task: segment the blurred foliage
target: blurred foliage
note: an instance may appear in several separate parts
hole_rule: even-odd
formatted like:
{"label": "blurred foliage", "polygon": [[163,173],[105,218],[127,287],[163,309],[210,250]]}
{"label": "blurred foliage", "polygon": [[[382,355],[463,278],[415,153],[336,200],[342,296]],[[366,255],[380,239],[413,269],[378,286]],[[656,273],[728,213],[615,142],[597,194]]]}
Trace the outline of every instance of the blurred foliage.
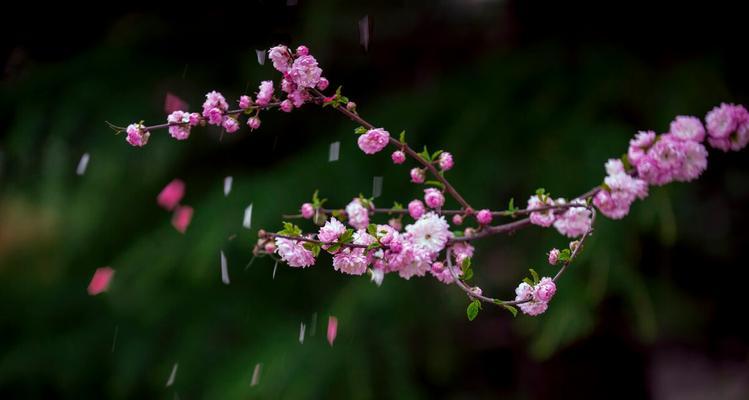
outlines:
{"label": "blurred foliage", "polygon": [[[535,32],[538,23],[522,5],[501,2],[441,3],[434,7],[345,5],[323,1],[278,9],[264,4],[258,11],[276,15],[258,26],[246,26],[248,43],[217,44],[216,51],[187,51],[192,43],[203,44],[199,31],[175,15],[127,13],[113,18],[96,40],[56,59],[34,62],[33,45],[23,69],[5,76],[0,94],[3,133],[0,142],[0,387],[1,397],[188,398],[524,398],[574,393],[579,397],[595,397],[595,388],[622,381],[604,375],[595,364],[603,352],[643,374],[622,391],[641,398],[648,389],[644,371],[658,349],[677,342],[722,357],[729,353],[746,363],[748,330],[731,322],[743,308],[742,295],[705,279],[712,270],[736,280],[748,275],[740,266],[746,232],[749,174],[745,153],[711,153],[709,171],[696,183],[657,188],[622,221],[601,219],[582,257],[565,276],[548,313],[535,319],[486,308],[472,324],[465,320],[466,297],[430,278],[404,280],[387,276],[382,287],[334,272],[324,256],[313,269],[299,270],[280,265],[272,280],[274,262],[260,258],[247,268],[258,228],[279,229],[281,214],[292,212],[317,189],[334,205],[344,206],[354,195],[371,193],[372,176],[385,177],[380,207],[421,195],[408,181],[407,168],[391,165],[387,153],[366,157],[356,148],[352,124],[331,111],[308,106],[290,115],[266,112],[261,130],[228,135],[211,128],[194,130],[190,140],[176,143],[163,131],[153,133],[148,147],[132,149],[103,122],[161,121],[164,93],[173,92],[197,108],[207,90],[218,89],[232,99],[275,75],[271,67],[258,65],[255,52],[281,40],[309,44],[335,88],[339,83],[367,119],[396,133],[405,128],[409,143],[451,150],[457,163],[449,178],[474,205],[503,209],[511,197],[520,205],[538,186],[565,198],[581,193],[602,181],[604,160],[624,153],[629,138],[639,129],[665,131],[674,114],[702,115],[720,101],[748,102],[746,81],[730,80],[746,60],[726,59],[724,49],[694,52],[671,49],[654,58],[644,43],[588,40]],[[477,244],[476,279],[485,291],[508,297],[529,266],[550,276],[544,253],[567,242],[553,231],[530,229],[509,237],[491,238]],[[155,196],[175,176],[188,183],[184,202],[196,208],[192,224],[183,236],[170,227],[170,215],[156,206]],[[117,270],[109,293],[90,298],[84,291],[95,268],[106,265]],[[368,13],[373,20],[373,39],[368,53],[358,47],[357,20]],[[340,333],[332,348],[324,338],[328,315],[338,316]],[[219,251],[228,255],[231,285],[220,283]],[[84,177],[74,174],[80,156],[87,151],[92,157]],[[340,161],[327,163],[328,145],[341,140]],[[253,230],[241,228],[243,210],[253,203]],[[564,389],[565,382],[584,377],[589,388]],[[249,386],[255,364],[263,363],[259,385]],[[174,362],[180,364],[173,387],[164,388]],[[233,191],[224,198],[222,180],[234,176]],[[298,344],[299,323],[306,323],[308,339]],[[233,27],[221,40],[231,40],[241,27]]]}

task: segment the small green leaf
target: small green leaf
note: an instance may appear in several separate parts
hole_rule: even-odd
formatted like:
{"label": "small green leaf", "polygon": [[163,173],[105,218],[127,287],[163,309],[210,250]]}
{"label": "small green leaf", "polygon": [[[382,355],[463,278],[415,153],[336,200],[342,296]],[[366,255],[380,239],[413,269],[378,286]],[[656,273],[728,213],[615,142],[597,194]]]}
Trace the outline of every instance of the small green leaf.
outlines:
{"label": "small green leaf", "polygon": [[353,239],[353,233],[354,233],[353,229],[348,229],[340,236],[338,241],[341,243],[350,243]]}
{"label": "small green leaf", "polygon": [[514,307],[510,305],[502,304],[502,307],[512,313],[513,317],[516,317],[517,315],[517,308]]}
{"label": "small green leaf", "polygon": [[395,210],[403,210],[404,208],[402,204],[396,201],[395,201],[393,206],[392,209]]}
{"label": "small green leaf", "polygon": [[460,278],[464,281],[470,281],[473,277],[474,274],[472,269],[470,268],[469,268],[465,270],[462,277]]}
{"label": "small green leaf", "polygon": [[426,180],[425,184],[428,185],[439,187],[439,188],[444,189],[444,185],[442,182],[431,180],[427,181]]}
{"label": "small green leaf", "polygon": [[375,237],[377,236],[377,225],[373,224],[369,224],[367,228],[367,232],[371,235]]}
{"label": "small green leaf", "polygon": [[374,249],[376,249],[380,248],[380,244],[379,242],[375,242],[367,246],[366,251],[368,252]]}
{"label": "small green leaf", "polygon": [[400,134],[399,139],[400,143],[405,144],[405,136],[406,132],[404,129]]}
{"label": "small green leaf", "polygon": [[533,279],[534,285],[538,283],[540,280],[538,273],[532,268],[529,269]]}
{"label": "small green leaf", "polygon": [[354,130],[354,133],[359,135],[363,134],[367,132],[367,129],[361,125]]}
{"label": "small green leaf", "polygon": [[473,321],[476,317],[478,314],[481,307],[481,302],[478,300],[473,300],[468,306],[466,312],[467,312],[467,316],[469,321]]}
{"label": "small green leaf", "polygon": [[524,282],[531,286],[534,286],[534,283],[530,278],[526,277],[524,279],[523,277],[523,282]]}
{"label": "small green leaf", "polygon": [[464,231],[460,230],[456,230],[452,232],[455,237],[463,237],[464,235]]}
{"label": "small green leaf", "polygon": [[429,163],[431,163],[431,161],[430,154],[426,146],[424,146],[423,151],[417,154],[425,161]]}
{"label": "small green leaf", "polygon": [[560,253],[558,257],[560,261],[565,262],[570,260],[571,258],[571,251],[568,249],[563,249]]}
{"label": "small green leaf", "polygon": [[341,244],[339,243],[335,243],[328,248],[327,251],[332,254],[339,250],[341,248]]}
{"label": "small green leaf", "polygon": [[431,158],[432,160],[436,160],[438,156],[442,153],[443,153],[443,150],[439,150],[432,154]]}

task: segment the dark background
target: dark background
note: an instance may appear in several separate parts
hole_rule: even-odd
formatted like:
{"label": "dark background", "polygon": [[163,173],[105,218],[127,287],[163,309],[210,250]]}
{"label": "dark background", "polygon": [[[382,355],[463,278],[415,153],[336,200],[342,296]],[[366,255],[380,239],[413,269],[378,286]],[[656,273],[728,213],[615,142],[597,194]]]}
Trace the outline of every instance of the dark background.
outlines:
{"label": "dark background", "polygon": [[[419,189],[408,183],[406,167],[392,166],[386,153],[367,158],[356,147],[352,124],[333,112],[308,105],[290,115],[266,112],[261,130],[228,136],[213,128],[195,129],[189,141],[176,142],[159,130],[142,150],[130,147],[103,123],[162,122],[164,95],[171,91],[198,109],[207,90],[220,90],[232,102],[263,80],[278,77],[270,65],[258,66],[255,51],[280,43],[308,45],[333,85],[359,104],[361,115],[395,133],[405,129],[412,144],[451,150],[457,163],[449,178],[473,204],[501,210],[513,196],[520,204],[540,185],[558,196],[572,197],[601,182],[605,159],[621,155],[637,129],[665,131],[675,114],[701,116],[722,101],[749,104],[746,14],[728,2],[664,7],[628,2],[591,6],[514,1],[456,1],[368,3],[300,0],[295,6],[282,1],[246,2],[242,7],[216,3],[92,15],[89,10],[36,8],[8,13],[2,26],[2,78],[0,90],[0,398],[450,398],[576,398],[749,399],[749,332],[746,316],[749,171],[746,153],[710,152],[708,171],[696,182],[656,188],[621,222],[599,218],[598,230],[578,263],[566,274],[548,312],[536,319],[486,307],[472,324],[465,319],[466,297],[431,278],[404,280],[389,275],[380,289],[363,277],[342,276],[324,256],[309,270],[281,266],[272,280],[273,262],[262,258],[245,271],[258,228],[279,229],[281,213],[293,212],[317,189],[339,207],[359,193],[370,194],[373,176],[385,176],[380,206],[417,197]],[[511,237],[496,237],[477,243],[476,278],[485,291],[507,298],[529,266],[551,276],[543,253],[567,242],[551,230],[530,229]],[[175,176],[187,182],[186,202],[196,210],[186,235],[177,233],[154,197]],[[85,289],[95,269],[106,264],[117,270],[109,292],[92,298]],[[358,21],[368,14],[373,29],[368,52],[359,43]],[[331,348],[323,335],[328,314],[339,318],[339,336]],[[232,284],[220,283],[219,250],[226,252]],[[243,209],[254,203],[253,231],[241,228]],[[75,175],[77,162],[85,151],[92,156],[85,176]],[[340,161],[327,163],[329,143],[341,140]],[[255,364],[263,363],[259,385],[249,386]],[[180,363],[173,387],[164,388],[174,362]],[[222,180],[234,176],[234,190],[224,198]],[[304,345],[297,341],[301,321],[309,327]]]}

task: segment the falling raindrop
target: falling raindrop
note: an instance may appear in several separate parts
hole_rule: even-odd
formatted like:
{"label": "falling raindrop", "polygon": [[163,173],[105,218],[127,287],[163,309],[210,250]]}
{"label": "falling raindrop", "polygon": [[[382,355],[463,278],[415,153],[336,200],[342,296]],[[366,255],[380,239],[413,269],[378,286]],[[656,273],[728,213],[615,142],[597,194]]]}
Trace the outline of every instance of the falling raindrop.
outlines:
{"label": "falling raindrop", "polygon": [[89,161],[90,157],[89,153],[84,153],[81,158],[78,164],[76,171],[77,175],[81,176],[85,174]]}
{"label": "falling raindrop", "polygon": [[224,178],[224,186],[223,188],[225,197],[228,196],[232,189],[233,180],[233,176],[228,176]]}
{"label": "falling raindrop", "polygon": [[116,346],[118,335],[119,327],[117,324],[115,327],[112,344],[111,351],[113,353],[114,353]]}
{"label": "falling raindrop", "polygon": [[253,203],[251,203],[245,210],[244,212],[243,225],[244,228],[249,229],[251,228],[252,216]]}
{"label": "falling raindrop", "polygon": [[166,387],[168,387],[172,386],[175,380],[176,375],[179,363],[175,363],[173,366],[173,367],[166,383]]}
{"label": "falling raindrop", "polygon": [[251,381],[251,386],[255,386],[259,383],[262,366],[262,364],[261,363],[257,363],[254,368]]}
{"label": "falling raindrop", "polygon": [[358,24],[359,28],[360,39],[360,43],[364,48],[366,52],[368,49],[370,38],[370,23],[369,16],[365,15],[364,17],[359,20]]}
{"label": "falling raindrop", "polygon": [[274,267],[272,275],[272,280],[276,279],[275,278],[278,264],[278,261],[276,261]]}
{"label": "falling raindrop", "polygon": [[257,60],[258,62],[261,66],[265,64],[266,57],[266,53],[265,50],[256,49]]}
{"label": "falling raindrop", "polygon": [[220,252],[221,270],[221,272],[222,282],[227,285],[230,284],[230,281],[228,272],[227,261],[224,253],[222,249]]}
{"label": "falling raindrop", "polygon": [[379,198],[382,192],[383,178],[382,176],[381,176],[375,176],[374,178],[373,176],[372,197],[374,198]]}
{"label": "falling raindrop", "polygon": [[340,145],[340,141],[337,141],[330,144],[329,153],[329,160],[327,161],[331,162],[338,161],[339,157]]}
{"label": "falling raindrop", "polygon": [[304,344],[306,326],[303,322],[301,323],[300,323],[299,342],[300,344]]}

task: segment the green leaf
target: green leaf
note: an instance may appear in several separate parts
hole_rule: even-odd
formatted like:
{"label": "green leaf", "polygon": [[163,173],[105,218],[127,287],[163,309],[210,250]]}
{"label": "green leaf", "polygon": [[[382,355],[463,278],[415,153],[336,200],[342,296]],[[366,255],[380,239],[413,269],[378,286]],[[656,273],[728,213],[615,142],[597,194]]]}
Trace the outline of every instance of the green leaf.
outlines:
{"label": "green leaf", "polygon": [[443,150],[439,150],[432,154],[431,158],[432,160],[436,160],[438,156],[442,153],[443,153]]}
{"label": "green leaf", "polygon": [[526,277],[524,279],[523,277],[523,282],[524,282],[531,286],[534,286],[534,283],[530,278]]}
{"label": "green leaf", "polygon": [[629,160],[628,156],[627,154],[623,154],[620,158],[621,162],[622,161],[625,171],[629,171],[633,169],[633,167]]}
{"label": "green leaf", "polygon": [[297,226],[292,223],[288,222],[283,222],[284,228],[280,231],[277,233],[279,234],[287,236],[301,236],[302,232],[302,230]]}
{"label": "green leaf", "polygon": [[339,243],[335,243],[328,248],[327,251],[332,254],[339,250],[341,248],[341,244]]}
{"label": "green leaf", "polygon": [[399,139],[400,143],[405,144],[405,136],[406,132],[404,129],[400,134]]}
{"label": "green leaf", "polygon": [[367,132],[367,129],[361,125],[354,130],[354,133],[359,135],[363,134]]}
{"label": "green leaf", "polygon": [[512,214],[513,214],[520,209],[516,207],[514,203],[514,198],[515,197],[511,198],[508,204],[508,206],[507,211]]}
{"label": "green leaf", "polygon": [[367,232],[371,235],[375,237],[377,237],[377,225],[373,224],[369,224],[367,228]]}
{"label": "green leaf", "polygon": [[517,308],[511,305],[505,303],[500,300],[499,300],[494,299],[494,303],[502,307],[507,310],[513,314],[513,318],[517,316]]}
{"label": "green leaf", "polygon": [[532,268],[529,269],[533,279],[534,285],[538,283],[540,280],[538,273]]}
{"label": "green leaf", "polygon": [[381,247],[379,242],[375,242],[367,246],[366,251],[368,252],[374,249],[377,249]]}
{"label": "green leaf", "polygon": [[395,210],[403,210],[404,208],[404,206],[400,203],[396,201],[395,201],[393,206],[392,209]]}
{"label": "green leaf", "polygon": [[428,185],[439,187],[440,189],[444,189],[444,185],[442,182],[431,180],[427,181],[426,180],[425,184]]}
{"label": "green leaf", "polygon": [[338,241],[341,243],[348,243],[352,242],[353,238],[353,233],[354,233],[353,229],[348,229],[340,236]]}
{"label": "green leaf", "polygon": [[473,321],[476,317],[478,314],[481,307],[481,302],[478,300],[473,300],[468,306],[466,312],[467,312],[467,316],[469,321]]}
{"label": "green leaf", "polygon": [[471,258],[465,258],[462,263],[461,265],[462,269],[466,269],[471,267],[472,261],[471,263]]}
{"label": "green leaf", "polygon": [[465,270],[462,277],[460,278],[464,281],[470,281],[473,277],[474,274],[472,269],[470,268],[469,268]]}
{"label": "green leaf", "polygon": [[425,161],[429,163],[431,163],[431,161],[430,154],[426,146],[424,146],[423,151],[417,154]]}
{"label": "green leaf", "polygon": [[452,232],[455,237],[463,237],[464,235],[464,231],[460,230],[456,230]]}
{"label": "green leaf", "polygon": [[569,261],[571,258],[571,251],[568,249],[563,249],[560,253],[558,257],[559,260],[563,262]]}

